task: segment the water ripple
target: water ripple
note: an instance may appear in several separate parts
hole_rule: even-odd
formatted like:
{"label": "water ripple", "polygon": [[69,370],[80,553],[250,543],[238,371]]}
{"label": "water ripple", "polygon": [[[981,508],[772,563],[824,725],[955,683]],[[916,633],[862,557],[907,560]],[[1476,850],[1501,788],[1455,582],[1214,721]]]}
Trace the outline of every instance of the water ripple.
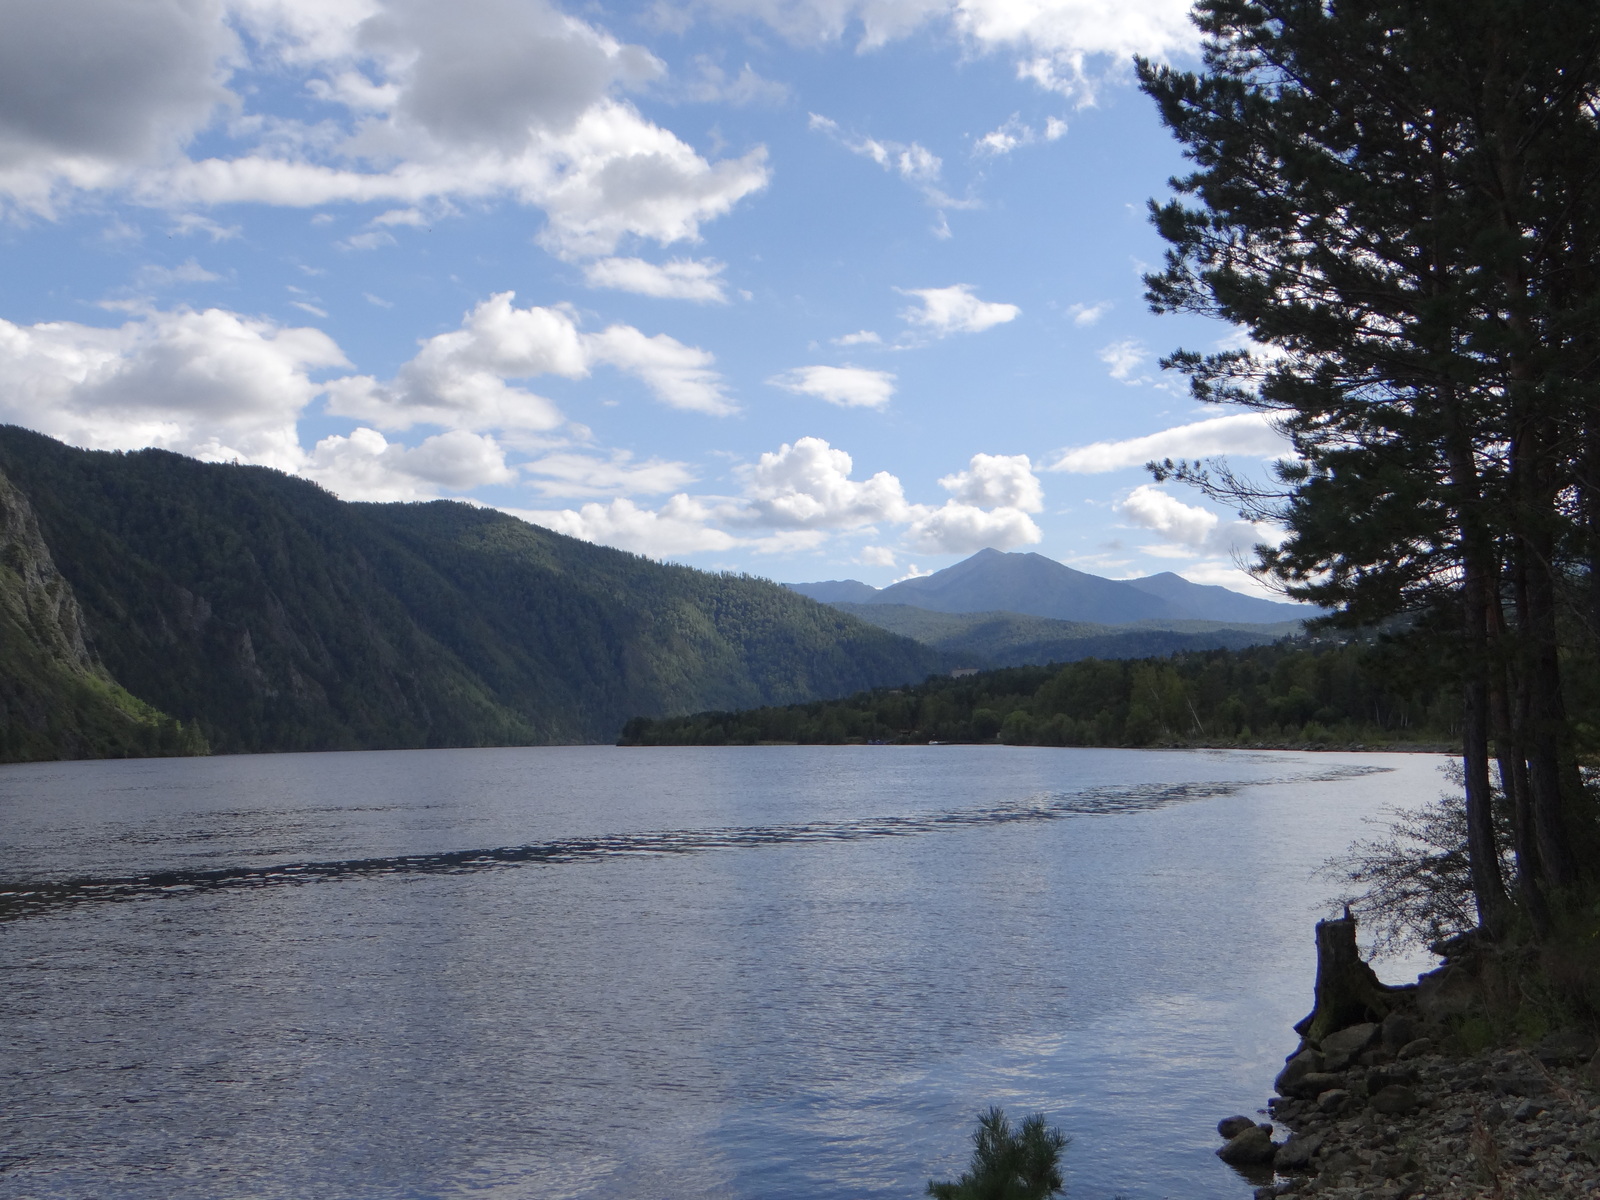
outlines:
{"label": "water ripple", "polygon": [[985,808],[819,822],[627,833],[561,839],[522,845],[324,861],[284,863],[260,867],[240,866],[34,883],[0,883],[0,922],[80,904],[162,898],[218,889],[274,887],[351,878],[421,874],[465,874],[531,864],[558,865],[632,856],[663,856],[801,843],[823,843],[924,835],[948,830],[1146,811],[1235,793],[1244,787],[1287,783],[1330,782],[1387,771],[1385,767],[1343,763],[1318,772],[1279,780],[1213,781],[1094,788],[1070,793],[1039,793],[1022,800]]}

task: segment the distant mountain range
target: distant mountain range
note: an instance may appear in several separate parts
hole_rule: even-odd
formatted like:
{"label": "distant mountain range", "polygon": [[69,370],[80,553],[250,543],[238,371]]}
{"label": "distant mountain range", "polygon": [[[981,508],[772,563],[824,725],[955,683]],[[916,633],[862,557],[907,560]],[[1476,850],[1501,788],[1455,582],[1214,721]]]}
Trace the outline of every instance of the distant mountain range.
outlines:
{"label": "distant mountain range", "polygon": [[1122,626],[1066,621],[1008,612],[946,613],[899,604],[865,604],[837,603],[835,607],[892,632],[909,637],[944,653],[956,666],[990,668],[1074,662],[1090,658],[1113,659],[1147,658],[1198,650],[1237,649],[1270,643],[1301,631],[1300,621],[1264,624],[1187,620],[1153,620]]}
{"label": "distant mountain range", "polygon": [[1273,624],[1307,620],[1321,611],[1306,605],[1275,602],[1244,595],[1219,586],[1195,584],[1169,571],[1141,579],[1113,580],[1082,572],[1035,553],[1007,553],[987,548],[961,562],[930,575],[903,580],[882,589],[854,580],[789,584],[790,589],[827,604],[848,605],[863,616],[860,605],[900,605],[946,613],[1005,613],[1110,626],[1124,626],[1138,622],[1207,621],[1235,624]]}
{"label": "distant mountain range", "polygon": [[939,652],[766,581],[667,565],[560,535],[501,513],[460,503],[356,504],[343,502],[310,482],[264,468],[204,463],[156,449],[127,454],[82,451],[16,427],[0,426],[0,760],[181,753],[534,744],[612,740],[628,717],[802,702],[919,680],[950,665]]}

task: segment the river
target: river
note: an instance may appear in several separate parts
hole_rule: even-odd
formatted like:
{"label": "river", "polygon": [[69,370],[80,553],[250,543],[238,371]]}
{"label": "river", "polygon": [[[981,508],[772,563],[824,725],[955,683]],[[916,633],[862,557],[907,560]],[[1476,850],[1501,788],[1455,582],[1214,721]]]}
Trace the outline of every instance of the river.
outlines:
{"label": "river", "polygon": [[[577,747],[234,757],[0,766],[0,1197],[487,1197],[506,1200],[858,1200],[913,1197],[964,1167],[976,1111],[997,1103],[1018,1117],[1040,1110],[1074,1139],[1064,1158],[1072,1200],[1237,1200],[1251,1189],[1212,1154],[1218,1117],[1260,1107],[1311,997],[1313,924],[1337,886],[1315,871],[1393,805],[1428,801],[1444,787],[1437,756],[955,747],[787,747],[632,750]],[[1413,975],[1425,962],[1393,962],[1386,977]]]}

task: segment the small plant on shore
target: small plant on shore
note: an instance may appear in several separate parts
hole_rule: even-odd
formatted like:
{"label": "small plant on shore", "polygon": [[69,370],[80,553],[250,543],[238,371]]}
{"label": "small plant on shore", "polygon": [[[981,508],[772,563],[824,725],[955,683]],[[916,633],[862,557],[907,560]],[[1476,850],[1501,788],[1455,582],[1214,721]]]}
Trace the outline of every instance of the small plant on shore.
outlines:
{"label": "small plant on shore", "polygon": [[1063,1192],[1064,1184],[1059,1158],[1070,1140],[1064,1133],[1047,1125],[1044,1114],[1037,1113],[1025,1119],[1015,1130],[1001,1108],[995,1106],[979,1116],[977,1129],[972,1134],[974,1149],[969,1169],[954,1181],[929,1181],[926,1194],[936,1200],[1046,1200]]}

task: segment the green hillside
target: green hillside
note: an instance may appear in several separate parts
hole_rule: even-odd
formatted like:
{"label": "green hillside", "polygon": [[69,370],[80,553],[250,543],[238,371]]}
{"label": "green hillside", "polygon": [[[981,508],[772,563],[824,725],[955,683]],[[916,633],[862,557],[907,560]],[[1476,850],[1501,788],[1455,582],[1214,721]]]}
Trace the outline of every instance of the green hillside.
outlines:
{"label": "green hillside", "polygon": [[1222,648],[1236,649],[1271,642],[1301,630],[1301,622],[1281,622],[1267,625],[1233,624],[1215,621],[1147,619],[1129,627],[1070,621],[1010,612],[948,613],[899,604],[866,604],[835,601],[833,607],[892,632],[917,640],[968,666],[996,667],[1073,662],[1089,658],[1143,658],[1194,650]]}
{"label": "green hillside", "polygon": [[1398,663],[1399,648],[1358,644],[1334,645],[1300,642],[1190,653],[1163,659],[1076,662],[1062,666],[1008,668],[960,678],[931,679],[914,688],[880,688],[835,701],[730,712],[709,712],[665,720],[638,718],[625,725],[622,744],[652,746],[797,742],[801,744],[971,742],[1064,746],[1248,746],[1452,744],[1459,740],[1459,705],[1454,691],[1422,662]]}
{"label": "green hillside", "polygon": [[202,753],[207,749],[197,729],[183,727],[117,686],[92,651],[72,589],[56,568],[26,498],[0,474],[0,761]]}
{"label": "green hillside", "polygon": [[108,674],[146,705],[196,726],[218,752],[557,743],[610,740],[628,716],[804,701],[923,677],[944,665],[936,652],[759,579],[709,574],[595,546],[466,503],[348,504],[306,481],[268,469],[203,463],[158,450],[126,454],[80,451],[16,427],[0,427],[0,468],[32,502],[42,537],[81,608],[84,627]]}

